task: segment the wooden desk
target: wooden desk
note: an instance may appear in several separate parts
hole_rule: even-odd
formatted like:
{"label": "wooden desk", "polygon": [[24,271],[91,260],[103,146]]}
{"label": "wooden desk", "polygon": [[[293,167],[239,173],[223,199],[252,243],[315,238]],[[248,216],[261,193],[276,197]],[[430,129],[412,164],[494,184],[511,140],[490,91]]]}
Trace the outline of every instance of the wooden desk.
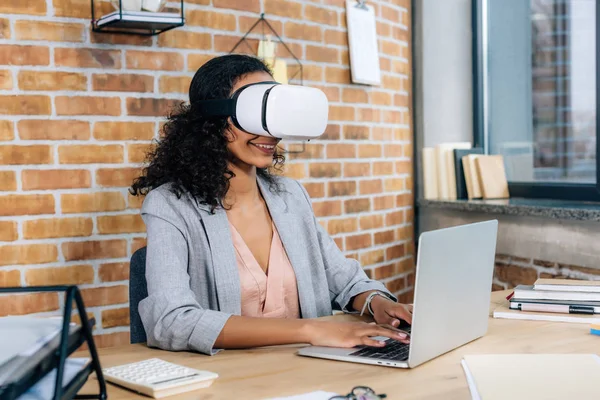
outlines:
{"label": "wooden desk", "polygon": [[[186,352],[176,353],[152,349],[140,344],[101,349],[100,354],[102,366],[107,367],[154,357],[195,368],[217,372],[220,376],[211,387],[174,397],[181,399],[260,399],[278,396],[291,395],[320,390],[346,394],[355,385],[366,385],[381,393],[387,393],[389,399],[471,399],[460,361],[463,355],[491,353],[596,353],[600,347],[600,338],[589,334],[589,324],[554,323],[535,321],[502,320],[490,318],[488,334],[482,338],[410,370],[300,357],[294,354],[299,346],[286,346],[247,350],[224,351],[212,357]],[[109,400],[147,398],[108,383]],[[508,292],[493,292],[490,312],[503,301]],[[97,381],[92,377],[80,393],[92,393],[97,391]],[[347,318],[351,316],[338,316],[333,318]],[[87,356],[81,352],[78,356]]]}

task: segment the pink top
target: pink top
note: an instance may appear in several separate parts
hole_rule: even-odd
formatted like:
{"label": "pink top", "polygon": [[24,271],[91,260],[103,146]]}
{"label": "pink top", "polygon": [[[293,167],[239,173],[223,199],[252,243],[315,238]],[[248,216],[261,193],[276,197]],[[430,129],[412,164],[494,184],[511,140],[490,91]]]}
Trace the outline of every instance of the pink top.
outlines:
{"label": "pink top", "polygon": [[272,224],[273,235],[271,245],[267,273],[265,273],[235,227],[229,223],[232,234],[233,244],[236,251],[236,259],[240,277],[241,289],[241,315],[251,317],[284,318],[300,318],[300,313],[296,277],[274,224]]}

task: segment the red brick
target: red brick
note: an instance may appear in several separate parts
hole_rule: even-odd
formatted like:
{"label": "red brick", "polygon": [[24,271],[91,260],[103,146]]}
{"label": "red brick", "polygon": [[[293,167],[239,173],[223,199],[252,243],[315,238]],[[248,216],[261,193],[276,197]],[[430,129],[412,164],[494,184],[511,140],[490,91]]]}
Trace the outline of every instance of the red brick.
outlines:
{"label": "red brick", "polygon": [[191,81],[191,77],[185,76],[161,76],[159,83],[160,93],[182,93],[186,94],[188,93]]}
{"label": "red brick", "polygon": [[134,116],[166,116],[170,110],[180,104],[180,101],[172,99],[156,98],[135,98],[131,97],[127,99],[127,114]]}
{"label": "red brick", "polygon": [[380,228],[384,226],[383,222],[383,218],[382,215],[366,215],[361,217],[360,218],[360,229],[363,230],[368,230],[373,229]]}
{"label": "red brick", "polygon": [[285,176],[294,179],[302,179],[306,177],[306,165],[303,163],[284,163],[283,173]]}
{"label": "red brick", "polygon": [[154,150],[156,146],[154,144],[146,143],[144,144],[131,144],[127,146],[127,150],[128,156],[127,158],[129,163],[142,163],[146,161],[148,153]]}
{"label": "red brick", "polygon": [[389,179],[385,179],[385,184],[384,182],[385,190],[386,192],[390,192],[401,191],[405,189],[405,183],[403,178],[387,178]]}
{"label": "red brick", "polygon": [[80,91],[87,90],[87,79],[84,74],[68,72],[25,71],[20,71],[18,76],[19,84],[19,88],[23,90],[44,90],[48,91],[65,90]]}
{"label": "red brick", "polygon": [[2,145],[0,148],[0,165],[20,165],[47,164],[52,163],[53,159],[51,146],[45,145],[31,145],[27,146],[7,145]]}
{"label": "red brick", "polygon": [[291,152],[286,155],[289,160],[306,159],[314,160],[317,159],[322,159],[324,152],[324,145],[320,144],[306,144],[302,145],[297,143],[287,144],[287,150]]}
{"label": "red brick", "polygon": [[98,140],[109,140],[113,141],[124,140],[151,140],[154,138],[155,126],[154,122],[125,122],[101,121],[94,124],[93,136]]}
{"label": "red brick", "polygon": [[[303,79],[307,81],[311,81],[320,82],[323,80],[323,76],[324,68],[318,65],[303,65]],[[292,75],[291,71],[287,73],[289,77]]]}
{"label": "red brick", "polygon": [[390,24],[380,21],[378,21],[376,25],[376,29],[378,37],[389,36],[390,36],[392,31],[391,26]]}
{"label": "red brick", "polygon": [[410,73],[410,65],[407,61],[401,60],[393,60],[392,63],[392,68],[391,72],[398,74],[409,75]]}
{"label": "red brick", "polygon": [[531,285],[538,279],[538,272],[534,268],[515,265],[510,264],[508,265],[496,264],[495,269],[495,276],[498,280],[507,284],[509,289],[519,285]]}
{"label": "red brick", "polygon": [[102,168],[97,170],[96,175],[96,182],[98,186],[103,187],[128,187],[132,185],[134,179],[140,175],[140,168],[114,168],[110,169],[106,168]]}
{"label": "red brick", "polygon": [[391,162],[387,161],[383,161],[381,162],[374,162],[373,165],[373,175],[390,175],[394,174],[394,164]]}
{"label": "red brick", "polygon": [[391,225],[398,225],[404,223],[404,213],[401,209],[400,211],[396,211],[386,214],[386,225],[390,226]]}
{"label": "red brick", "polygon": [[[257,22],[257,17],[239,16],[239,28],[240,32],[248,32],[253,25]],[[280,36],[283,31],[283,23],[280,21],[272,19],[269,19],[269,22],[273,28]],[[253,32],[256,33],[260,30],[262,31],[262,24],[258,24],[254,29]]]}
{"label": "red brick", "polygon": [[341,98],[340,93],[340,89],[337,87],[318,85],[314,84],[316,85],[311,85],[311,86],[319,89],[324,92],[326,96],[330,102],[338,102]]}
{"label": "red brick", "polygon": [[414,227],[412,226],[405,226],[403,227],[397,228],[395,231],[395,240],[401,241],[406,240],[412,240]]}
{"label": "red brick", "polygon": [[355,110],[353,107],[345,106],[341,106],[329,105],[329,121],[353,121],[355,118]]}
{"label": "red brick", "polygon": [[62,243],[62,250],[66,261],[85,260],[112,258],[119,258],[126,257],[127,255],[126,241],[122,239],[117,239],[113,240],[97,241],[75,242]]}
{"label": "red brick", "polygon": [[188,10],[186,12],[186,24],[192,26],[200,26],[204,28],[209,28],[219,30],[232,31],[236,31],[236,20],[235,15],[228,13],[203,10]]}
{"label": "red brick", "polygon": [[[247,11],[255,13],[259,13],[261,11],[260,6],[260,0],[246,0],[242,1],[236,0],[213,0],[214,7]],[[270,12],[266,11],[268,13]]]}
{"label": "red brick", "polygon": [[346,103],[369,103],[369,98],[368,94],[365,89],[344,88],[342,94],[342,100]]}
{"label": "red brick", "polygon": [[338,14],[336,11],[315,6],[307,4],[305,7],[304,18],[317,23],[322,24],[337,26],[338,24]]}
{"label": "red brick", "polygon": [[358,156],[361,158],[377,158],[381,157],[382,151],[382,146],[378,144],[361,144],[359,145],[358,146]]}
{"label": "red brick", "polygon": [[333,67],[327,66],[325,73],[325,80],[331,83],[346,84],[350,84],[350,70],[346,68]]}
{"label": "red brick", "polygon": [[86,307],[93,307],[106,305],[126,303],[128,300],[128,287],[125,285],[118,285],[114,286],[107,286],[84,289],[81,290],[81,294]]}
{"label": "red brick", "polygon": [[310,61],[322,62],[329,63],[339,63],[339,50],[335,48],[322,46],[308,45],[306,47],[306,59]]}
{"label": "red brick", "polygon": [[188,71],[190,71],[194,72],[207,62],[213,58],[214,58],[214,55],[210,54],[189,54],[188,57]]}
{"label": "red brick", "polygon": [[[360,261],[361,265],[365,266],[380,263],[384,261],[384,251],[380,249],[376,250],[374,250],[366,252],[360,255]],[[376,271],[380,268],[378,268],[374,270]],[[376,278],[379,279],[381,278]]]}
{"label": "red brick", "polygon": [[406,282],[404,277],[400,277],[388,282],[386,282],[386,286],[389,291],[393,293],[394,293],[405,288],[406,288]]}
{"label": "red brick", "polygon": [[395,94],[394,97],[394,106],[399,107],[409,107],[410,103],[410,99],[408,95],[402,94]]}
{"label": "red brick", "polygon": [[345,200],[344,205],[345,213],[348,214],[357,213],[370,211],[371,206],[369,198],[361,198],[357,199]]}
{"label": "red brick", "polygon": [[357,218],[344,218],[342,219],[337,219],[329,220],[327,230],[330,235],[336,235],[341,233],[345,233],[354,232],[357,230]]}
{"label": "red brick", "polygon": [[0,95],[0,114],[9,115],[50,115],[51,111],[51,105],[49,96],[35,95]]}
{"label": "red brick", "polygon": [[58,253],[56,245],[50,244],[30,244],[28,245],[10,245],[0,246],[0,265],[12,265],[39,264],[58,261]]}
{"label": "red brick", "polygon": [[149,75],[127,74],[94,74],[92,77],[92,86],[94,91],[105,91],[128,92],[154,92],[154,77]]}
{"label": "red brick", "polygon": [[117,116],[121,115],[121,103],[119,97],[64,96],[59,96],[55,98],[56,111],[58,115],[94,115]]}
{"label": "red brick", "polygon": [[127,215],[104,216],[97,216],[98,232],[101,234],[109,234],[130,233],[145,232],[146,228],[140,214],[125,214]]}
{"label": "red brick", "polygon": [[113,45],[119,45],[142,46],[152,46],[152,37],[146,36],[135,35],[127,34],[120,34],[114,33],[108,34],[102,33],[90,32],[91,43],[95,43]]}
{"label": "red brick", "polygon": [[24,140],[87,140],[90,136],[90,123],[86,121],[68,120],[20,120],[17,126],[20,138]]}
{"label": "red brick", "polygon": [[370,180],[360,181],[360,183],[359,190],[361,195],[368,194],[374,194],[381,193],[383,192],[383,188],[382,181],[378,179],[374,179],[376,180]]}
{"label": "red brick", "polygon": [[54,52],[55,62],[57,66],[63,66],[81,68],[110,68],[121,69],[121,50],[110,50],[90,48],[55,48]]}
{"label": "red brick", "polygon": [[341,176],[341,163],[310,163],[309,167],[310,171],[310,176],[314,178],[337,177]]}
{"label": "red brick", "polygon": [[16,175],[14,171],[0,171],[0,191],[15,191],[17,186],[16,183]]}
{"label": "red brick", "polygon": [[125,210],[125,201],[122,194],[118,192],[101,192],[97,193],[73,194],[61,194],[61,208],[63,213],[84,213],[95,212],[116,211]]}
{"label": "red brick", "polygon": [[[0,271],[0,288],[7,287],[14,287],[21,286],[21,276],[19,270],[11,270],[7,271]],[[2,304],[2,300],[0,300],[0,309]]]}
{"label": "red brick", "polygon": [[127,50],[126,55],[126,64],[128,69],[158,70],[173,71],[179,71],[183,70],[184,64],[183,54],[175,52],[152,52],[136,50]]}
{"label": "red brick", "polygon": [[296,22],[285,22],[285,36],[289,38],[310,41],[321,42],[323,39],[323,32],[320,26],[314,25],[305,24],[301,24]]}
{"label": "red brick", "polygon": [[303,182],[302,184],[311,198],[317,198],[324,197],[325,195],[325,184],[321,182],[317,182],[309,183]]}
{"label": "red brick", "polygon": [[84,24],[54,22],[23,20],[17,20],[14,25],[15,31],[15,38],[22,40],[44,41],[61,42],[84,42]]}
{"label": "red brick", "polygon": [[130,322],[129,313],[129,308],[125,308],[103,310],[101,315],[103,328],[110,328],[120,326],[124,326],[129,327]]}
{"label": "red brick", "polygon": [[394,230],[387,230],[389,231],[377,232],[375,233],[374,238],[374,244],[377,245],[390,243],[395,241],[395,235]]}
{"label": "red brick", "polygon": [[405,193],[396,196],[396,205],[397,207],[401,207],[412,206],[414,201],[414,197],[412,193]]}
{"label": "red brick", "polygon": [[[387,278],[392,277],[396,274],[396,264],[392,263],[374,269],[373,274],[374,272],[374,279],[383,279]],[[392,292],[397,291],[394,283],[391,288],[393,289]],[[404,282],[404,278],[397,278],[397,281]],[[384,260],[380,261],[383,262]],[[383,254],[383,250],[382,251]]]}
{"label": "red brick", "polygon": [[315,202],[312,204],[315,216],[320,217],[339,215],[342,213],[341,208],[341,201],[337,200],[333,201],[327,201]]}
{"label": "red brick", "polygon": [[0,317],[18,315],[22,315],[41,312],[54,311],[59,309],[58,293],[54,292],[48,293],[19,294],[0,297]]}
{"label": "red brick", "polygon": [[123,281],[129,279],[129,265],[128,261],[123,263],[109,263],[100,265],[98,275],[101,282]]}
{"label": "red brick", "polygon": [[132,209],[140,209],[142,205],[145,198],[146,197],[142,195],[134,196],[129,193],[128,196],[128,204],[127,208]]}
{"label": "red brick", "polygon": [[22,180],[23,190],[40,190],[63,189],[86,188],[91,187],[91,178],[90,171],[86,170],[24,170],[22,173]]}
{"label": "red brick", "polygon": [[366,121],[369,122],[380,122],[381,118],[380,111],[376,109],[372,108],[359,108],[358,111],[358,120],[362,122]]}
{"label": "red brick", "polygon": [[345,237],[345,246],[346,250],[354,250],[367,248],[372,245],[372,241],[371,234],[362,234]]}
{"label": "red brick", "polygon": [[[89,19],[91,18],[91,14],[90,3],[85,0],[52,0],[54,8],[54,15],[64,17],[69,17]],[[104,15],[115,10],[110,2],[104,1],[106,2],[95,1],[96,8],[95,9],[96,16]]]}
{"label": "red brick", "polygon": [[390,196],[383,196],[374,198],[374,210],[392,209],[395,205],[395,199],[393,195],[388,195]]}
{"label": "red brick", "polygon": [[370,163],[360,163],[352,162],[350,163],[344,163],[344,177],[349,177],[370,176]]}
{"label": "red brick", "polygon": [[49,65],[50,57],[49,48],[44,46],[14,45],[0,44],[0,65]]}
{"label": "red brick", "polygon": [[18,239],[17,223],[14,221],[0,221],[0,241],[14,241]]}
{"label": "red brick", "polygon": [[13,88],[13,85],[12,72],[8,70],[0,70],[0,89],[4,90],[8,90]]}
{"label": "red brick", "polygon": [[12,121],[0,120],[0,141],[10,141],[14,140],[15,136],[14,131],[14,125]]}
{"label": "red brick", "polygon": [[390,127],[373,127],[373,132],[372,139],[376,141],[392,142],[394,140],[394,136],[393,129]]}
{"label": "red brick", "polygon": [[294,1],[284,0],[264,0],[264,12],[268,15],[275,15],[292,18],[297,18],[302,15],[302,4]]}
{"label": "red brick", "polygon": [[330,124],[328,125],[327,125],[326,129],[322,136],[319,137],[319,140],[338,140],[340,137],[340,125]]}
{"label": "red brick", "polygon": [[30,0],[26,1],[20,0],[3,0],[0,6],[0,14],[4,13],[7,14],[17,14],[40,15],[46,15],[46,0]]}
{"label": "red brick", "polygon": [[383,74],[385,75],[382,75],[382,84],[385,88],[394,90],[399,91],[403,89],[402,84],[402,80],[401,78],[396,76],[387,75]]}
{"label": "red brick", "polygon": [[124,153],[122,145],[64,145],[58,147],[59,160],[61,164],[75,164],[110,163],[122,163],[124,160]]}
{"label": "red brick", "polygon": [[25,277],[27,285],[34,286],[57,285],[76,285],[93,283],[94,279],[94,268],[90,265],[74,265],[76,266],[46,268],[28,269],[25,273]]}
{"label": "red brick", "polygon": [[23,238],[28,239],[58,238],[67,237],[91,236],[93,229],[93,223],[91,218],[82,218],[60,218],[33,220],[25,221],[23,224]]}
{"label": "red brick", "polygon": [[210,50],[212,47],[212,38],[209,33],[185,31],[174,29],[159,35],[158,44],[161,47],[167,47],[200,50]]}
{"label": "red brick", "polygon": [[353,144],[329,144],[327,147],[327,158],[331,159],[338,158],[356,158],[356,146]]}
{"label": "red brick", "polygon": [[405,245],[403,244],[398,244],[387,248],[386,251],[386,260],[391,260],[397,258],[403,257],[406,253]]}
{"label": "red brick", "polygon": [[130,335],[129,330],[125,332],[118,332],[107,334],[102,334],[94,335],[94,341],[97,348],[108,348],[117,346],[130,345]]}
{"label": "red brick", "polygon": [[[214,35],[214,51],[218,53],[228,53],[233,51],[234,47],[238,44],[239,40],[239,36],[229,35]],[[257,39],[246,39],[245,43],[241,44],[235,49],[234,53],[243,54],[248,54],[255,55],[257,52],[259,43]]]}
{"label": "red brick", "polygon": [[338,238],[334,238],[334,241],[337,247],[342,251],[344,251],[344,242],[343,238],[339,237]]}
{"label": "red brick", "polygon": [[327,30],[325,33],[325,43],[329,45],[337,45],[347,47],[348,45],[347,34],[348,33],[343,31]]}
{"label": "red brick", "polygon": [[343,129],[344,135],[344,139],[353,140],[365,140],[369,139],[369,126],[359,125],[345,125]]}
{"label": "red brick", "polygon": [[328,182],[328,196],[331,197],[344,196],[348,196],[356,194],[356,181],[341,181],[336,182]]}

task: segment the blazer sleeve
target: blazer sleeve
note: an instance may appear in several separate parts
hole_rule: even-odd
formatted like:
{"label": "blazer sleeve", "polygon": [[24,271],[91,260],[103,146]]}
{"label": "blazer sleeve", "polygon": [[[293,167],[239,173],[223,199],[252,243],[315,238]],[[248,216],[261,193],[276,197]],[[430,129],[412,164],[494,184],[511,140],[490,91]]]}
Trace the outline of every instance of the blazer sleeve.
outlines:
{"label": "blazer sleeve", "polygon": [[166,350],[191,350],[211,355],[217,352],[212,347],[230,315],[225,313],[202,308],[197,301],[190,287],[188,269],[188,245],[184,231],[185,224],[181,216],[177,211],[177,206],[158,190],[153,190],[147,195],[142,208],[142,217],[147,227],[147,245],[146,274],[148,297],[139,302],[139,312],[147,337],[147,344],[152,347],[156,347]]}
{"label": "blazer sleeve", "polygon": [[382,292],[388,296],[392,301],[397,301],[396,297],[389,292],[383,283],[369,278],[368,277],[357,260],[345,257],[335,242],[321,225],[317,221],[313,211],[309,195],[303,186],[297,182],[308,204],[316,228],[318,241],[325,268],[333,308],[341,310],[347,313],[357,313],[361,310],[354,310],[351,303],[355,296],[368,291],[377,290]]}

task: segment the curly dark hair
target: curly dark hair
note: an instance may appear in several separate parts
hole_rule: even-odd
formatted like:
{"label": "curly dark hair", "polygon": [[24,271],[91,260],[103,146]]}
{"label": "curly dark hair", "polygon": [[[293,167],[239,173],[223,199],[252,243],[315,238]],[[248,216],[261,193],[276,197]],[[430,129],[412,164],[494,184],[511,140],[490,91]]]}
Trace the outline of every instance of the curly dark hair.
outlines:
{"label": "curly dark hair", "polygon": [[[182,103],[170,113],[161,138],[153,151],[149,152],[146,159],[147,165],[143,170],[141,176],[135,179],[129,191],[133,195],[145,195],[151,190],[167,183],[171,183],[171,190],[179,198],[185,192],[189,192],[198,202],[211,206],[212,211],[219,206],[224,207],[223,200],[229,188],[229,182],[235,175],[228,167],[229,153],[227,147],[228,141],[225,134],[229,126],[227,117],[206,117],[201,115],[199,101],[213,99],[221,99],[229,97],[235,84],[246,75],[255,72],[265,72],[272,74],[268,67],[260,60],[248,55],[231,54],[211,59],[197,70],[190,85],[189,94],[190,104]],[[271,189],[277,190],[275,179],[268,169],[257,169],[257,174],[267,180]],[[273,169],[280,170],[285,160],[282,154],[275,152]]]}

